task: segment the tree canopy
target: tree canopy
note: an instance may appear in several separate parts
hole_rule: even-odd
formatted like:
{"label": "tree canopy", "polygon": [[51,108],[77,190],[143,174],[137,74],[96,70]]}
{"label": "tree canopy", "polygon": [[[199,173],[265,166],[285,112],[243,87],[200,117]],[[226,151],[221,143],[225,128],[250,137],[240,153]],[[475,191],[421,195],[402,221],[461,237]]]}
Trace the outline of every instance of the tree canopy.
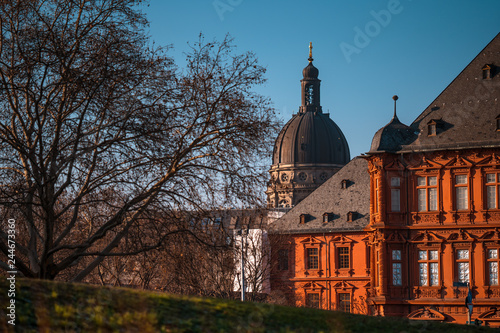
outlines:
{"label": "tree canopy", "polygon": [[23,276],[52,279],[64,272],[70,272],[65,279],[81,280],[107,256],[127,254],[116,252],[117,246],[132,235],[142,240],[132,251],[136,253],[153,248],[169,234],[179,232],[182,228],[173,225],[180,212],[231,206],[236,204],[256,205],[259,201],[266,172],[264,165],[279,126],[269,99],[254,92],[254,87],[263,83],[265,70],[252,52],[238,53],[230,37],[208,43],[201,35],[186,55],[187,68],[178,69],[165,48],[155,48],[145,32],[148,22],[138,5],[143,1],[131,0],[14,0],[0,3],[0,205],[2,216],[0,249],[3,255],[0,266],[8,271],[7,219],[16,219],[16,267]]}

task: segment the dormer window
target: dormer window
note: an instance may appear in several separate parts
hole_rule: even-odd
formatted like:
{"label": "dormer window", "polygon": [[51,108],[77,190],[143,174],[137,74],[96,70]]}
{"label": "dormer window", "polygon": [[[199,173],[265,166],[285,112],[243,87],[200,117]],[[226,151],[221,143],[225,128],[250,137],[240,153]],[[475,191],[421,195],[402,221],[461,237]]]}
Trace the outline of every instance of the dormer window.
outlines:
{"label": "dormer window", "polygon": [[442,126],[442,120],[440,119],[432,119],[427,123],[428,129],[428,136],[436,136],[438,131]]}
{"label": "dormer window", "polygon": [[500,131],[500,116],[499,114],[496,118],[496,131]]}
{"label": "dormer window", "polygon": [[328,223],[330,221],[331,217],[334,214],[325,212],[323,215],[323,223]]}
{"label": "dormer window", "polygon": [[305,224],[306,220],[306,214],[301,214],[300,217],[300,224]]}
{"label": "dormer window", "polygon": [[491,79],[491,74],[492,65],[488,64],[486,64],[482,69],[483,79]]}
{"label": "dormer window", "polygon": [[431,136],[435,136],[437,131],[436,130],[436,125],[434,122],[433,124],[429,124],[428,127],[428,135]]}
{"label": "dormer window", "polygon": [[349,211],[347,214],[347,222],[353,222],[357,217],[357,212]]}
{"label": "dormer window", "polygon": [[347,189],[349,185],[349,180],[347,179],[343,179],[341,182],[341,188],[343,189]]}

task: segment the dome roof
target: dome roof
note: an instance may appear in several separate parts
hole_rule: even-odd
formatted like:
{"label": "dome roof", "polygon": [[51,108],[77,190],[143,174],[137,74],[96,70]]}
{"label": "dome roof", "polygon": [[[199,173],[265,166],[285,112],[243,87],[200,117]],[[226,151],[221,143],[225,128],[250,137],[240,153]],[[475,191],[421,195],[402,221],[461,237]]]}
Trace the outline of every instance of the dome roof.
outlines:
{"label": "dome roof", "polygon": [[393,96],[394,104],[394,116],[388,124],[377,131],[374,135],[369,153],[384,152],[395,152],[401,149],[402,145],[405,145],[415,138],[414,130],[410,127],[400,122],[396,113],[396,102],[399,96],[395,95]]}
{"label": "dome roof", "polygon": [[299,163],[310,164],[327,164],[346,165],[350,160],[350,154],[348,144],[341,130],[329,116],[320,112],[302,112],[295,115],[284,127],[276,139],[273,156],[273,164],[295,164]]}
{"label": "dome roof", "polygon": [[310,61],[308,65],[303,69],[303,75],[304,79],[317,79],[319,75],[319,71],[312,63],[312,61]]}
{"label": "dome roof", "polygon": [[401,149],[402,145],[409,143],[416,136],[413,129],[405,124],[401,123],[395,114],[392,120],[388,124],[377,131],[373,138],[370,150],[370,153],[379,152],[395,152]]}

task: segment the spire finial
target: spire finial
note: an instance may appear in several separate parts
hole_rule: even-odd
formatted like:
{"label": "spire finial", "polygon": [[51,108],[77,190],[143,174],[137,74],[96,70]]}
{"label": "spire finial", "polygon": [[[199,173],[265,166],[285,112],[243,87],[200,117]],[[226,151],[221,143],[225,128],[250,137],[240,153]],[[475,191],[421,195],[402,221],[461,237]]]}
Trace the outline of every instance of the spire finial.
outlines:
{"label": "spire finial", "polygon": [[312,42],[310,42],[309,45],[309,57],[308,59],[310,63],[313,61],[312,54],[312,47],[313,49],[312,44]]}
{"label": "spire finial", "polygon": [[396,111],[396,101],[398,100],[398,96],[396,95],[395,94],[392,98],[394,101],[394,117],[392,118],[397,118]]}

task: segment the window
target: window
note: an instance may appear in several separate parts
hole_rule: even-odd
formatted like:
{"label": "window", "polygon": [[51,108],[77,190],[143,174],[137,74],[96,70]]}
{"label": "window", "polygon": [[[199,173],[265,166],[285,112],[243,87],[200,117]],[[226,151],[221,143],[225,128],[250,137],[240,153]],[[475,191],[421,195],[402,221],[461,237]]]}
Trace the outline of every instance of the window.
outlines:
{"label": "window", "polygon": [[491,79],[491,65],[486,64],[482,69],[483,79]]}
{"label": "window", "polygon": [[434,123],[432,123],[428,125],[428,136],[435,136],[436,134],[436,124]]}
{"label": "window", "polygon": [[426,176],[424,177],[417,177],[417,193],[418,207],[418,211],[437,211],[437,176]]}
{"label": "window", "polygon": [[456,204],[456,210],[467,210],[468,208],[468,194],[467,179],[467,175],[456,175],[455,178],[455,190],[456,198],[455,196]]}
{"label": "window", "polygon": [[318,269],[319,267],[319,258],[318,249],[316,248],[308,248],[307,251],[307,269]]}
{"label": "window", "polygon": [[458,279],[459,282],[468,283],[469,281],[470,270],[469,267],[470,267],[469,262],[469,250],[460,249],[456,251],[457,256],[456,260]]}
{"label": "window", "polygon": [[400,212],[400,178],[398,177],[391,177],[391,211],[394,212]]}
{"label": "window", "polygon": [[347,214],[347,222],[352,222],[358,218],[357,212],[349,211]]}
{"label": "window", "polygon": [[439,285],[439,269],[438,250],[419,250],[418,253],[419,277],[419,286],[435,286]]}
{"label": "window", "polygon": [[307,295],[307,299],[306,304],[308,307],[315,308],[320,308],[320,298],[319,293],[308,293]]}
{"label": "window", "polygon": [[497,178],[497,174],[493,173],[494,174],[486,174],[486,200],[487,208],[490,209],[495,209],[499,208],[498,203],[498,190],[500,186],[500,185]]}
{"label": "window", "polygon": [[311,105],[313,104],[314,94],[314,88],[312,84],[308,84],[307,86],[306,84],[306,105]]}
{"label": "window", "polygon": [[392,284],[395,286],[402,286],[402,271],[401,254],[401,250],[392,250]]}
{"label": "window", "polygon": [[347,247],[339,247],[338,250],[338,268],[341,269],[348,269],[350,266],[350,261],[349,248]]}
{"label": "window", "polygon": [[487,265],[489,280],[489,285],[492,286],[498,286],[499,284],[498,270],[499,264],[499,249],[497,248],[495,249],[488,249],[487,254]]}
{"label": "window", "polygon": [[375,183],[374,198],[374,212],[377,213],[378,213],[378,205],[379,197],[378,199],[379,185],[379,179],[375,179]]}
{"label": "window", "polygon": [[349,293],[339,293],[338,296],[338,310],[346,312],[351,312],[351,308],[350,295]]}
{"label": "window", "polygon": [[287,249],[280,249],[278,253],[278,269],[281,271],[285,271],[289,269],[288,265],[289,263],[289,254]]}

